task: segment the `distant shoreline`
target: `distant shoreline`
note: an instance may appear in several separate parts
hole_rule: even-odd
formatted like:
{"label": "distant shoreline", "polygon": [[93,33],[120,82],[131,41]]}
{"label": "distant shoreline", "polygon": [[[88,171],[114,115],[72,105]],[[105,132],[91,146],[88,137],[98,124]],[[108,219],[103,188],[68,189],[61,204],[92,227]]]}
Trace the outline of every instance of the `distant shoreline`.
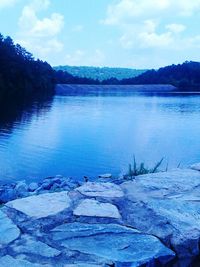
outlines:
{"label": "distant shoreline", "polygon": [[84,93],[88,92],[92,92],[96,91],[97,92],[103,88],[104,88],[106,93],[109,89],[109,91],[113,92],[113,88],[115,92],[122,92],[120,91],[127,92],[141,92],[158,93],[156,92],[163,93],[172,93],[174,92],[179,93],[178,89],[174,86],[169,84],[170,85],[162,84],[157,84],[137,85],[96,85],[76,84],[57,84],[55,89],[56,93],[71,92],[84,92]]}

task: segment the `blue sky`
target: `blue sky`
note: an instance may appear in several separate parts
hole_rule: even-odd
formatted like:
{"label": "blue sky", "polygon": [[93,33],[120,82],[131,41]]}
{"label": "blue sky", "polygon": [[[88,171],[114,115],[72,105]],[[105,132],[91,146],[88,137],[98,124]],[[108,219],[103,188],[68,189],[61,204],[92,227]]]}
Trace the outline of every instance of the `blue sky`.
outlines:
{"label": "blue sky", "polygon": [[0,30],[3,35],[9,35],[28,50],[34,54],[34,56],[46,60],[53,65],[83,65],[106,66],[128,67],[139,68],[156,68],[174,63],[181,63],[188,60],[200,61],[200,0],[83,0],[0,0]]}

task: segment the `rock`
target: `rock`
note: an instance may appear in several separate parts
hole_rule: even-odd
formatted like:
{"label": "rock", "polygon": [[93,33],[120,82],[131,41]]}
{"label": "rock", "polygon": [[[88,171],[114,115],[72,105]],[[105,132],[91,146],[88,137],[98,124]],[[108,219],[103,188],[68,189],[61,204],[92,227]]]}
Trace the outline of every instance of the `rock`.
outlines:
{"label": "rock", "polygon": [[63,178],[63,176],[61,175],[56,175],[55,178],[62,180]]}
{"label": "rock", "polygon": [[51,188],[51,191],[57,191],[55,190],[60,189],[60,185],[56,183],[54,183]]}
{"label": "rock", "polygon": [[35,191],[38,187],[38,184],[34,182],[33,182],[29,184],[28,190],[31,192]]}
{"label": "rock", "polygon": [[42,183],[41,188],[45,190],[50,190],[50,189],[53,184],[54,183],[50,180],[48,181],[46,181]]}
{"label": "rock", "polygon": [[69,178],[63,177],[61,185],[62,189],[63,187],[67,187],[72,190],[75,188],[78,188],[76,187],[80,186],[79,182],[76,181],[71,178]]}
{"label": "rock", "polygon": [[1,258],[0,259],[0,266],[3,267],[12,267],[10,266],[17,267],[52,267],[49,265],[45,264],[39,265],[41,264],[32,263],[25,260],[17,259],[14,258],[8,255],[6,256],[5,256]]}
{"label": "rock", "polygon": [[191,165],[190,168],[197,171],[200,171],[200,163],[198,163]]}
{"label": "rock", "polygon": [[[0,210],[0,249],[3,246],[7,245],[11,242],[18,238],[20,234],[20,230],[18,228],[8,217],[5,213]],[[0,266],[2,266],[1,263]]]}
{"label": "rock", "polygon": [[74,264],[65,264],[65,266],[63,267],[102,267],[102,265],[92,264],[82,263],[78,263],[78,262]]}
{"label": "rock", "polygon": [[112,218],[120,219],[121,217],[117,208],[117,207],[109,203],[103,203],[95,200],[89,199],[84,199],[86,200],[82,200],[80,204],[78,206],[73,212],[74,215],[79,216],[101,217]]}
{"label": "rock", "polygon": [[77,190],[82,194],[86,196],[95,197],[99,197],[116,198],[123,197],[124,195],[123,190],[118,185],[111,183],[102,183],[88,182],[86,183],[80,187],[77,188],[76,190]]}
{"label": "rock", "polygon": [[13,200],[17,198],[16,192],[14,188],[7,186],[1,186],[0,189],[0,203],[5,203],[9,201]]}
{"label": "rock", "polygon": [[148,197],[163,198],[167,198],[176,197],[177,195],[182,196],[191,192],[195,195],[198,195],[199,190],[200,186],[200,172],[188,169],[178,169],[168,172],[164,172],[137,176],[134,181],[124,182],[121,186],[122,189],[125,190],[125,193],[131,196],[131,200],[142,200],[150,198]]}
{"label": "rock", "polygon": [[108,173],[104,174],[99,175],[99,178],[112,178],[112,174]]}
{"label": "rock", "polygon": [[62,183],[62,178],[56,177],[57,178],[53,178],[52,181],[53,183],[60,184]]}
{"label": "rock", "polygon": [[39,195],[31,196],[26,198],[20,199],[15,200],[7,203],[6,206],[17,210],[31,217],[33,217],[37,219],[46,217],[57,214],[58,213],[70,207],[71,202],[67,191],[63,191],[65,192],[53,193],[48,193]]}
{"label": "rock", "polygon": [[55,257],[61,254],[62,253],[58,250],[54,248],[53,248],[46,244],[40,241],[35,240],[33,237],[26,235],[25,235],[20,239],[18,240],[11,246],[13,250],[15,253],[26,254],[33,254],[45,257]]}
{"label": "rock", "polygon": [[70,250],[74,250],[84,254],[91,255],[98,258],[99,257],[113,263],[113,266],[140,266],[148,264],[148,266],[158,266],[154,263],[166,264],[170,262],[175,256],[174,252],[164,246],[156,237],[144,234],[129,228],[113,224],[89,224],[74,223],[70,224],[65,224],[52,230],[52,236],[54,240],[58,240],[60,244]]}
{"label": "rock", "polygon": [[28,191],[28,187],[26,183],[24,181],[20,181],[16,184],[15,189],[17,197],[25,197],[29,195]]}
{"label": "rock", "polygon": [[173,247],[179,258],[188,259],[196,256],[200,254],[199,246],[200,230],[200,208],[199,203],[200,177],[200,173],[196,171],[187,169],[189,170],[176,170],[169,172],[160,173],[137,176],[134,181],[126,182],[121,185],[128,201],[127,204],[122,205],[120,209],[123,217],[127,224],[138,229],[143,232],[156,236],[169,246]]}
{"label": "rock", "polygon": [[51,230],[53,240],[58,241],[65,239],[80,237],[91,236],[106,233],[109,231],[116,234],[125,233],[140,233],[137,229],[129,228],[126,227],[121,225],[111,223],[109,224],[91,224],[75,222],[73,223],[68,223],[58,226]]}

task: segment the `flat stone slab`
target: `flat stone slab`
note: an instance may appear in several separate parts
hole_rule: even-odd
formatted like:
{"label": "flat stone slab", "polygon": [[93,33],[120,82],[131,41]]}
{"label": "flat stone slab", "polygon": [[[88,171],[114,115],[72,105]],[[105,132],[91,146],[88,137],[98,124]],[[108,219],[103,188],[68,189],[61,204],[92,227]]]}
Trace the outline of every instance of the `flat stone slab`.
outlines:
{"label": "flat stone slab", "polygon": [[129,201],[129,205],[125,206],[123,216],[127,223],[143,232],[156,236],[164,242],[165,244],[172,245],[179,258],[190,258],[200,254],[199,244],[200,232],[200,194],[200,172],[188,169],[184,170],[181,169],[168,172],[158,173],[139,176],[133,181],[126,182],[121,185],[125,193],[126,197]]}
{"label": "flat stone slab", "polygon": [[117,207],[112,204],[108,203],[104,203],[91,199],[84,199],[86,200],[82,200],[81,202],[73,212],[74,215],[79,216],[99,217],[109,218],[113,218],[120,219],[121,217]]}
{"label": "flat stone slab", "polygon": [[186,194],[191,193],[199,195],[200,185],[200,173],[194,170],[188,169],[175,169],[177,170],[167,172],[163,172],[137,176],[134,181],[125,182],[121,186],[124,191],[126,195],[130,196],[130,200],[142,200],[146,199],[150,197],[157,198],[171,198],[178,195],[180,196]]}
{"label": "flat stone slab", "polygon": [[65,266],[63,267],[102,267],[102,265],[91,264],[83,263],[77,263],[73,264],[65,264]]}
{"label": "flat stone slab", "polygon": [[48,257],[55,257],[62,253],[58,250],[54,248],[53,248],[46,244],[40,241],[36,240],[32,237],[28,235],[24,235],[21,239],[18,240],[11,246],[14,252],[19,254],[31,254],[39,256]]}
{"label": "flat stone slab", "polygon": [[173,259],[175,255],[172,251],[164,246],[156,237],[140,233],[136,230],[115,224],[94,224],[72,223],[70,224],[65,224],[54,229],[51,233],[53,240],[57,240],[60,244],[68,249],[78,251],[82,253],[93,255],[107,260],[119,265],[115,266],[139,266],[148,263],[153,263],[157,259],[160,263],[165,264]]}
{"label": "flat stone slab", "polygon": [[0,210],[0,249],[3,246],[7,245],[11,242],[18,238],[20,234],[20,230],[18,228],[8,217],[5,213]]}
{"label": "flat stone slab", "polygon": [[82,186],[77,188],[76,190],[77,190],[82,194],[86,196],[95,197],[100,197],[113,198],[117,198],[125,196],[122,190],[118,185],[111,183],[101,183],[87,182]]}
{"label": "flat stone slab", "polygon": [[57,241],[62,240],[66,238],[69,239],[69,238],[80,237],[89,236],[106,233],[110,230],[113,233],[119,234],[122,233],[133,233],[131,234],[137,233],[141,233],[136,229],[130,228],[116,224],[111,224],[113,223],[107,224],[94,224],[80,223],[77,222],[73,223],[69,223],[58,226],[52,230],[51,231],[53,240]]}
{"label": "flat stone slab", "polygon": [[189,167],[192,169],[198,171],[200,171],[200,163],[196,163],[194,164],[193,164]]}
{"label": "flat stone slab", "polygon": [[32,196],[20,199],[19,199],[6,203],[6,206],[12,208],[21,212],[31,217],[33,217],[37,219],[46,217],[57,214],[58,213],[70,207],[71,201],[66,190],[65,192],[49,193]]}
{"label": "flat stone slab", "polygon": [[5,256],[1,258],[0,259],[0,266],[3,267],[53,267],[53,266],[45,264],[41,265],[41,264],[32,263],[25,260],[17,259],[16,259],[12,257],[7,255],[8,256]]}

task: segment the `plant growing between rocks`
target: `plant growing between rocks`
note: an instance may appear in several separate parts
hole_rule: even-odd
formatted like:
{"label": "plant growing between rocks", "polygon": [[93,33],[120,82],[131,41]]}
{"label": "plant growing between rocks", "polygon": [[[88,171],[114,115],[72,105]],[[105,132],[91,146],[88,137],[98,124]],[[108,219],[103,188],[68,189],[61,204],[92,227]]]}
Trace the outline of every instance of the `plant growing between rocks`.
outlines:
{"label": "plant growing between rocks", "polygon": [[127,174],[124,175],[124,179],[130,179],[130,180],[134,179],[135,176],[142,175],[150,173],[155,173],[159,171],[159,168],[163,162],[164,158],[157,162],[153,168],[149,168],[144,164],[146,163],[142,162],[139,164],[137,164],[135,156],[134,155],[134,159],[133,164],[129,164],[129,166]]}

